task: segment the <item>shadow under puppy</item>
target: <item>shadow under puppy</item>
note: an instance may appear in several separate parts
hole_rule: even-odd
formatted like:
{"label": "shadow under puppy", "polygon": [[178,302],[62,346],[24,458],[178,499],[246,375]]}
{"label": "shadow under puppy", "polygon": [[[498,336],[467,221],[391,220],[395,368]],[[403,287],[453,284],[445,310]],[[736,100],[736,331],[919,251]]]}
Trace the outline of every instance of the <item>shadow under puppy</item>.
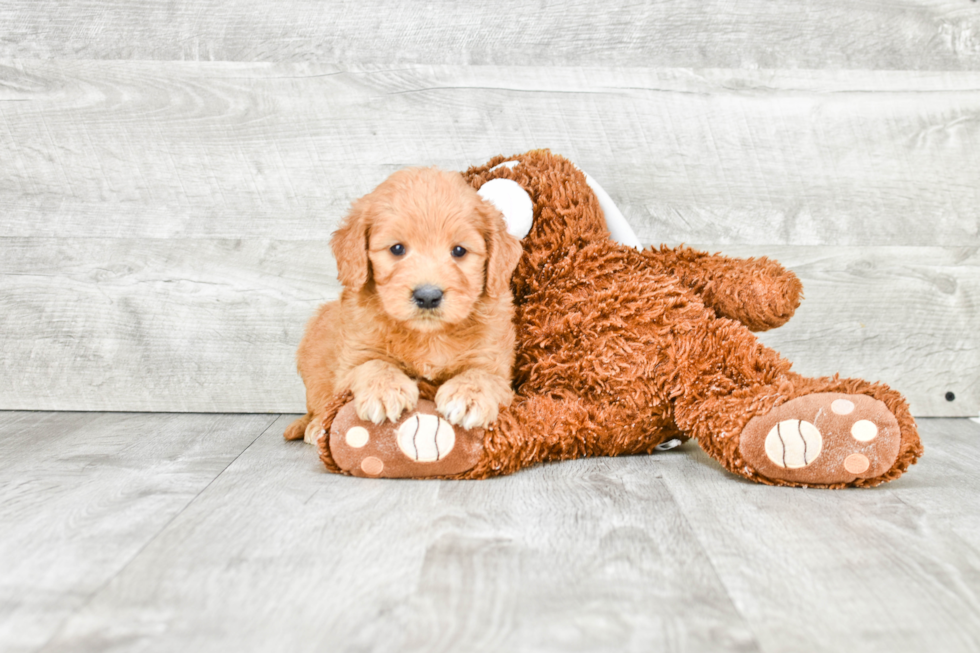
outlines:
{"label": "shadow under puppy", "polygon": [[356,202],[331,241],[343,290],[339,300],[322,305],[308,324],[297,353],[298,369],[306,388],[307,414],[291,423],[284,434],[287,439],[316,440],[307,431],[338,393],[352,391],[357,416],[369,422],[397,421],[403,411],[414,409],[419,398],[419,382],[434,390],[436,408],[451,424],[485,428],[497,419],[499,406],[509,406],[513,397],[511,381],[515,352],[514,309],[509,281],[522,253],[521,242],[509,233],[501,212],[478,195],[459,173],[430,168],[409,168],[397,172]]}

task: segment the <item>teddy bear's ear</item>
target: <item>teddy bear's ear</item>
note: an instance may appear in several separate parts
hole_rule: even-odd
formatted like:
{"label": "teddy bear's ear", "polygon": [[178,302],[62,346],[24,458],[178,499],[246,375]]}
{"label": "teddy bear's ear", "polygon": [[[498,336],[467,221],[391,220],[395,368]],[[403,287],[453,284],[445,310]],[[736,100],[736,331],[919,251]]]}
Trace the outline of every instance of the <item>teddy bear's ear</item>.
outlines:
{"label": "teddy bear's ear", "polygon": [[[497,178],[484,183],[477,193],[485,200],[491,203],[502,213],[507,226],[507,231],[518,239],[523,239],[529,232],[533,224],[533,204],[529,195],[518,183],[506,178]],[[501,163],[498,167],[506,165]]]}
{"label": "teddy bear's ear", "polygon": [[370,224],[370,203],[362,198],[355,202],[341,225],[334,233],[331,240],[331,247],[337,262],[338,276],[343,286],[356,291],[361,289],[368,280],[369,264],[367,249]]}
{"label": "teddy bear's ear", "polygon": [[509,291],[511,278],[523,252],[520,240],[509,232],[501,213],[491,204],[485,203],[487,214],[485,238],[487,249],[486,280],[485,284],[487,294],[492,297],[499,296]]}

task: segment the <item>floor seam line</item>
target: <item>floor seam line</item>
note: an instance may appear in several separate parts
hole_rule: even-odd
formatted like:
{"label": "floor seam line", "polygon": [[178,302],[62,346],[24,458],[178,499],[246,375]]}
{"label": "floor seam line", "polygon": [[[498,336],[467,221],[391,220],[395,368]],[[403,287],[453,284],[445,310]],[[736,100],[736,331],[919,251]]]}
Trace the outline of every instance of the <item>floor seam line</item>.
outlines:
{"label": "floor seam line", "polygon": [[59,625],[41,646],[36,649],[37,653],[44,651],[63,630],[65,626],[71,619],[82,611],[116,578],[126,570],[135,560],[139,558],[148,546],[162,535],[177,518],[181,515],[219,478],[247,451],[253,446],[258,439],[265,435],[283,414],[274,414],[270,422],[260,429],[259,434],[251,441],[189,500],[186,504],[161,526],[159,530],[150,538],[114,573],[97,588],[91,592],[84,602],[63,619]]}
{"label": "floor seam line", "polygon": [[673,492],[668,479],[662,475],[657,475],[681,516],[698,547],[724,591],[725,595],[751,635],[757,651],[766,653],[756,631],[748,617],[744,613],[732,596],[729,586],[725,582],[718,570],[717,566],[705,547],[699,535],[688,518],[684,509]]}

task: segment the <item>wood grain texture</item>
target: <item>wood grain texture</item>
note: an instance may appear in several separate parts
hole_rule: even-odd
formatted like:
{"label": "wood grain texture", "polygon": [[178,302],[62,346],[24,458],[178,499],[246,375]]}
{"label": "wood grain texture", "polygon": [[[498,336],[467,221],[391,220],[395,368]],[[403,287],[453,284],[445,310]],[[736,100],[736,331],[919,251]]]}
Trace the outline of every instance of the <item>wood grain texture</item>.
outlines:
{"label": "wood grain texture", "polygon": [[980,450],[980,427],[965,420],[923,420],[920,424],[926,455],[901,479],[871,491],[847,490],[829,492],[766,488],[726,476],[718,465],[690,444],[680,448],[690,454],[690,467],[659,466],[664,480],[743,616],[748,619],[762,651],[915,651],[920,650],[975,651],[980,640],[980,549],[974,525],[960,525],[975,520],[980,491],[975,481]]}
{"label": "wood grain texture", "polygon": [[[326,242],[189,239],[0,239],[0,334],[0,408],[54,410],[134,410],[230,412],[303,410],[304,388],[295,370],[294,354],[306,322],[318,304],[339,296],[335,265]],[[975,335],[979,331],[980,277],[977,248],[901,247],[858,248],[761,246],[721,250],[735,256],[768,255],[784,262],[803,279],[806,299],[791,323],[761,338],[797,364],[797,370],[810,375],[842,374],[887,382],[909,396],[914,415],[976,415],[980,410],[980,353]],[[944,398],[949,390],[957,397],[952,403]]]}
{"label": "wood grain texture", "polygon": [[462,169],[496,155],[546,146],[571,158],[605,186],[645,242],[682,241],[718,244],[980,245],[980,178],[975,155],[980,148],[980,73],[773,71],[388,65],[354,68],[308,64],[290,65],[79,61],[16,61],[0,68],[0,207],[0,226],[6,236],[119,237],[328,238],[351,202],[398,168],[417,164]]}
{"label": "wood grain texture", "polygon": [[724,247],[725,254],[747,257],[766,254],[792,269],[803,280],[805,299],[788,325],[759,335],[761,340],[793,362],[796,370],[809,376],[840,375],[885,382],[908,396],[913,414],[923,416],[972,416],[980,413],[980,339],[980,251],[976,248],[891,247],[849,248],[782,247]]}
{"label": "wood grain texture", "polygon": [[[368,480],[325,474],[309,445],[283,442],[278,433],[293,416],[282,416],[152,538],[121,570],[111,569],[99,558],[77,557],[77,566],[111,578],[83,604],[77,605],[43,648],[47,652],[215,650],[254,651],[704,651],[944,651],[973,652],[980,635],[980,548],[974,530],[980,499],[975,460],[980,459],[980,427],[967,420],[931,419],[921,423],[927,455],[900,480],[872,490],[823,491],[757,486],[728,474],[691,444],[653,456],[561,462],[490,481],[455,482]],[[16,414],[15,420],[44,429],[65,416]],[[60,528],[61,512],[40,509],[33,520]],[[35,490],[36,505],[44,507],[55,494],[43,485]],[[48,549],[68,554],[72,543],[57,540]],[[163,416],[128,417],[149,425]],[[172,429],[160,439],[180,440]]]}
{"label": "wood grain texture", "polygon": [[350,203],[396,169],[418,163],[461,169],[499,153],[547,145],[573,159],[607,187],[645,242],[703,242],[704,248],[783,258],[782,246],[798,246],[815,284],[801,271],[810,299],[798,319],[770,341],[809,374],[844,373],[889,382],[907,394],[919,415],[965,415],[978,413],[975,292],[979,278],[972,249],[980,245],[980,175],[975,154],[980,148],[980,73],[687,70],[392,65],[351,68],[330,65],[72,61],[13,61],[0,68],[0,251],[1,408],[40,409],[223,411],[301,410],[304,395],[292,361],[303,325],[317,303],[336,297],[335,269],[325,242]]}
{"label": "wood grain texture", "polygon": [[0,369],[4,378],[2,408],[227,412],[301,410],[305,408],[304,389],[295,367],[295,352],[307,321],[319,303],[339,296],[335,264],[326,242],[248,240],[0,239]]}
{"label": "wood grain texture", "polygon": [[270,433],[259,439],[113,581],[69,621],[45,651],[202,650],[381,651],[758,650],[748,626],[739,618],[660,479],[635,467],[604,461],[548,467],[492,482],[370,481],[324,474],[311,448]]}
{"label": "wood grain texture", "polygon": [[0,3],[0,23],[6,27],[0,46],[0,57],[42,58],[276,61],[311,60],[334,63],[405,63],[617,66],[621,67],[657,65],[687,67],[945,69],[980,69],[980,11],[967,0],[906,0],[884,3],[852,3],[833,0],[771,2],[748,0],[733,3],[722,0],[632,3],[620,0],[599,5],[581,0],[534,3],[516,1],[476,4],[441,2],[427,4],[339,1],[313,3],[288,0],[269,5],[258,2],[181,1],[83,0],[66,4],[51,0]]}
{"label": "wood grain texture", "polygon": [[[934,524],[949,536],[951,547],[958,549],[964,561],[973,568],[973,576],[966,585],[974,592],[968,604],[976,609],[980,607],[977,590],[980,584],[976,574],[980,567],[980,501],[948,501],[949,490],[953,489],[967,497],[980,497],[980,476],[977,462],[980,458],[980,426],[975,420],[924,419],[918,423],[928,441],[941,440],[941,446],[931,447],[928,451],[930,469],[935,469],[936,473],[929,475],[909,475],[903,482],[901,500],[928,518],[930,524]],[[980,645],[980,633],[974,641]]]}
{"label": "wood grain texture", "polygon": [[274,420],[270,416],[104,414],[94,413],[0,413],[0,618],[0,649],[8,653],[37,650],[54,634],[65,619],[81,607],[124,567]]}

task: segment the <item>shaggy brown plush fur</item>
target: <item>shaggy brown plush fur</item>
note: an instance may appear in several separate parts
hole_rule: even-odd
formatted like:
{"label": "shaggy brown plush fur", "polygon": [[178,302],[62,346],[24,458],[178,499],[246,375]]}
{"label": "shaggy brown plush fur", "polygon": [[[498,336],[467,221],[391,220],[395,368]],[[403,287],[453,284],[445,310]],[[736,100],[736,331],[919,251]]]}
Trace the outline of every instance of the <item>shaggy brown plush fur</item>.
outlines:
{"label": "shaggy brown plush fur", "polygon": [[[903,396],[886,386],[853,379],[802,377],[776,352],[760,344],[751,332],[785,324],[799,304],[801,285],[794,275],[766,258],[739,260],[683,248],[637,251],[610,241],[601,209],[583,174],[571,162],[545,151],[534,151],[518,156],[496,158],[463,174],[475,189],[492,178],[510,178],[528,192],[534,205],[534,225],[523,242],[524,253],[512,278],[517,339],[514,379],[515,399],[484,434],[484,454],[475,467],[452,478],[478,479],[512,472],[537,463],[583,457],[651,453],[658,444],[675,437],[694,437],[705,451],[733,473],[760,483],[825,487],[872,486],[900,476],[923,452],[915,425]],[[881,439],[891,437],[897,455],[884,472],[871,477],[854,474],[847,482],[798,481],[791,471],[763,473],[745,458],[745,450],[763,451],[763,433],[749,423],[791,400],[807,396],[819,404],[819,393],[866,395],[885,404],[878,413],[894,415],[900,432],[882,431]],[[323,407],[325,433],[350,395],[336,397]],[[323,462],[331,471],[342,472],[331,457],[327,436],[317,440]],[[421,378],[420,396],[432,398],[436,386]],[[756,440],[750,448],[741,439],[751,432]],[[492,168],[505,161],[519,161],[517,166]],[[853,402],[844,401],[845,410],[853,410]]]}

